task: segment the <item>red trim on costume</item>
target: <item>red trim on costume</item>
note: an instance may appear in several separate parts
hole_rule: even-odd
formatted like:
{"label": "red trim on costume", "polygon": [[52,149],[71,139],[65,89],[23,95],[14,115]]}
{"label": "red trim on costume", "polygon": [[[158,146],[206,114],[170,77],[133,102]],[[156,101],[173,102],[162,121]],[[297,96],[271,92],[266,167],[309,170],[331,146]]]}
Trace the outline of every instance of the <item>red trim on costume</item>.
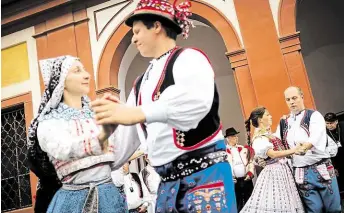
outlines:
{"label": "red trim on costume", "polygon": [[[76,120],[74,120],[76,126],[77,132],[77,136],[80,136],[80,133],[78,125],[78,121]],[[88,154],[87,150],[86,141],[84,140],[83,139],[84,151],[87,155]]]}
{"label": "red trim on costume", "polygon": [[242,147],[239,146],[237,147],[238,149],[239,154],[242,150]]}
{"label": "red trim on costume", "polygon": [[254,150],[251,146],[247,145],[245,145],[244,148],[248,149],[250,157],[251,158],[253,158],[255,154]]}
{"label": "red trim on costume", "polygon": [[71,161],[65,162],[61,162],[63,163],[55,167],[55,169],[59,169],[61,167],[69,164],[75,161],[73,160]]}
{"label": "red trim on costume", "polygon": [[155,101],[157,100],[154,100],[154,96],[160,91],[160,88],[165,78],[166,70],[167,67],[172,57],[177,49],[179,49],[179,48],[177,45],[172,51],[168,57],[166,61],[162,72],[157,85],[156,86],[152,94],[152,101]]}
{"label": "red trim on costume", "polygon": [[252,178],[254,176],[252,172],[248,171],[250,172],[247,172],[247,175],[251,177],[249,178]]}
{"label": "red trim on costume", "polygon": [[207,184],[196,187],[189,191],[189,193],[191,193],[197,190],[203,189],[207,189],[214,188],[223,187],[224,185],[224,183],[222,182],[219,182],[215,183]]}
{"label": "red trim on costume", "polygon": [[226,151],[228,154],[231,154],[231,152],[229,148],[227,148]]}
{"label": "red trim on costume", "polygon": [[[93,155],[92,149],[91,146],[91,139],[89,138],[85,139],[84,142],[85,142],[87,147],[88,147],[88,153],[89,155]],[[84,136],[84,129],[82,123],[80,122],[81,131]]]}
{"label": "red trim on costume", "polygon": [[176,129],[174,128],[172,129],[173,133],[174,144],[175,144],[177,148],[184,150],[193,150],[198,148],[206,143],[210,141],[221,131],[222,127],[222,122],[219,126],[219,128],[211,135],[200,142],[194,145],[189,147],[185,147],[181,146],[177,143],[176,136]]}
{"label": "red trim on costume", "polygon": [[114,146],[113,145],[109,145],[108,148],[108,152],[114,152]]}

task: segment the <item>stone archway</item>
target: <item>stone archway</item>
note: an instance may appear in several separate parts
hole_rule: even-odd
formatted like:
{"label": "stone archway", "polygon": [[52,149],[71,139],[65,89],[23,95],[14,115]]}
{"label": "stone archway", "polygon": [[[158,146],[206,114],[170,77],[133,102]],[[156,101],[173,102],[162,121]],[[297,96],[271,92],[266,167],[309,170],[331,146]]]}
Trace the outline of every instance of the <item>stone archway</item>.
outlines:
{"label": "stone archway", "polygon": [[[112,35],[108,40],[102,52],[98,66],[97,84],[98,88],[104,88],[110,86],[118,87],[118,75],[120,64],[124,54],[130,43],[131,33],[129,27],[125,26],[124,21],[114,30]],[[203,17],[205,13],[207,22],[217,30],[223,39],[226,46],[227,51],[231,52],[242,49],[242,46],[234,29],[229,21],[224,15],[220,13],[217,9],[206,3],[198,0],[192,2],[192,12],[198,16]]]}

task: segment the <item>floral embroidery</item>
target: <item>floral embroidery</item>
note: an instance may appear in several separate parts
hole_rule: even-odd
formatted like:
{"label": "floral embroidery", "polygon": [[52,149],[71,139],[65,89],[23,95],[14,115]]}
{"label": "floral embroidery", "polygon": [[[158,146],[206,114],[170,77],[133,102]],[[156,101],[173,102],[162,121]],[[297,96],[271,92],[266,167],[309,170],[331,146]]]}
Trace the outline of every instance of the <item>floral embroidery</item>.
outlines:
{"label": "floral embroidery", "polygon": [[215,183],[211,183],[199,186],[189,191],[188,195],[187,193],[188,209],[192,212],[200,213],[207,212],[205,213],[216,212],[222,212],[222,211],[227,209],[227,202],[225,196],[224,186],[223,182],[217,182]]}

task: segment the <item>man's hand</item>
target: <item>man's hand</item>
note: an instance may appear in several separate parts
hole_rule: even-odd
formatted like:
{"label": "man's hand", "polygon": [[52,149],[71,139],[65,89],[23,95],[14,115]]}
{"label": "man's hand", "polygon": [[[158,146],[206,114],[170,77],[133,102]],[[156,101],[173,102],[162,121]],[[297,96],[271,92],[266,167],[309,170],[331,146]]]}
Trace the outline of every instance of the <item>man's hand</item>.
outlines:
{"label": "man's hand", "polygon": [[306,149],[306,148],[301,145],[303,144],[299,144],[293,149],[295,149],[295,153],[293,154],[300,155],[305,155]]}
{"label": "man's hand", "polygon": [[296,155],[306,155],[304,154],[314,146],[311,143],[307,142],[299,142],[297,146],[294,148],[296,149],[295,152]]}
{"label": "man's hand", "polygon": [[98,125],[114,124],[131,125],[145,122],[145,116],[142,111],[141,108],[137,107],[130,107],[120,103],[114,101],[104,97],[104,98],[98,100],[92,101],[91,106],[96,114],[95,118],[97,122]]}
{"label": "man's hand", "polygon": [[138,213],[145,213],[147,210],[147,205],[144,204],[140,206],[138,211],[140,212]]}
{"label": "man's hand", "polygon": [[237,179],[235,178],[233,178],[234,185],[235,184],[237,183]]}

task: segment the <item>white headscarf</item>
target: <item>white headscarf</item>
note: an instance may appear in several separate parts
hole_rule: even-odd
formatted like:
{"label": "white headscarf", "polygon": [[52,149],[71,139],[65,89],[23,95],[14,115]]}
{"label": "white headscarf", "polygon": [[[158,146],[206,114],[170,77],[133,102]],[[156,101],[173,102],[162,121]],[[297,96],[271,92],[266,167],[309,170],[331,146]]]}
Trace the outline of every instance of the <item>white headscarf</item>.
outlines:
{"label": "white headscarf", "polygon": [[78,58],[71,56],[62,56],[60,57],[52,58],[39,61],[45,87],[44,93],[42,97],[38,112],[38,114],[32,122],[29,129],[28,146],[28,156],[30,169],[41,179],[47,176],[51,177],[56,175],[55,169],[49,160],[47,153],[43,152],[39,145],[37,137],[37,130],[39,122],[43,117],[51,112],[51,110],[56,108],[61,101],[64,92],[65,80],[69,70],[75,61],[79,60]]}

